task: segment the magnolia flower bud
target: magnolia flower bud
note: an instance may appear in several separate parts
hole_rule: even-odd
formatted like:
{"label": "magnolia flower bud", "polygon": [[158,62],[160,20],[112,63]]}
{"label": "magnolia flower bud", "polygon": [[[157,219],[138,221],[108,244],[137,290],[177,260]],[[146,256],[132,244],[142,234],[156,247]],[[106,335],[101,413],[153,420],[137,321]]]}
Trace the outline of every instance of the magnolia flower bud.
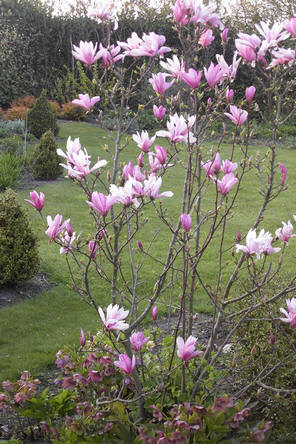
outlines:
{"label": "magnolia flower bud", "polygon": [[188,232],[190,229],[192,225],[191,215],[183,213],[180,217],[180,220],[183,227],[186,232]]}
{"label": "magnolia flower bud", "polygon": [[158,307],[155,305],[152,310],[152,317],[155,322],[157,318]]}
{"label": "magnolia flower bud", "polygon": [[227,40],[228,32],[228,28],[224,28],[224,29],[221,35],[223,43],[224,41],[224,44]]}
{"label": "magnolia flower bud", "polygon": [[83,330],[81,329],[80,339],[80,343],[82,347],[85,345],[86,341],[85,335]]}

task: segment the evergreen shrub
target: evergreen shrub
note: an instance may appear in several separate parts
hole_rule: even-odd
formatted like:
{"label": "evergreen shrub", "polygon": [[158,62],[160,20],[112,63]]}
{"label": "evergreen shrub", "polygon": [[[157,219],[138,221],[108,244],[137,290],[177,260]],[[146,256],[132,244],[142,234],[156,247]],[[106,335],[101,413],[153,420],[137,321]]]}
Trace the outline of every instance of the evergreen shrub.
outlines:
{"label": "evergreen shrub", "polygon": [[40,140],[40,144],[36,145],[32,153],[30,163],[32,168],[32,172],[34,179],[49,180],[54,180],[61,175],[62,168],[59,164],[61,160],[56,151],[58,147],[56,142],[52,131],[48,129],[48,131],[44,133]]}
{"label": "evergreen shrub", "polygon": [[24,211],[21,206],[17,201],[16,194],[10,189],[0,196],[0,286],[9,285],[13,285],[23,280],[29,279],[35,275],[38,270],[40,262],[37,246],[37,239],[32,230],[28,219]]}
{"label": "evergreen shrub", "polygon": [[46,92],[47,91],[43,90],[40,96],[36,101],[35,105],[28,113],[27,121],[29,130],[33,135],[39,139],[46,131],[51,130],[55,136],[58,132],[57,118],[56,114],[52,111],[51,107],[46,97]]}

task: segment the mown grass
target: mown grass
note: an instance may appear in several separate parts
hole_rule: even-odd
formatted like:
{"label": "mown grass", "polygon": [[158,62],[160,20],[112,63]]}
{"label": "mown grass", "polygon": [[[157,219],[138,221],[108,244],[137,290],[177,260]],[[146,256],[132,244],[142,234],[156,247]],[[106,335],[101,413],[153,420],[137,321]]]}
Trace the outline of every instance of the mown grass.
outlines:
{"label": "mown grass", "polygon": [[[44,233],[46,226],[42,224],[38,213],[31,208],[27,208],[31,220],[39,238],[42,269],[48,276],[53,285],[50,290],[31,300],[1,310],[0,339],[0,354],[2,358],[0,365],[0,380],[7,378],[14,379],[22,369],[29,369],[35,374],[46,366],[53,364],[55,354],[63,345],[78,343],[80,329],[96,331],[100,325],[97,313],[82,302],[73,290],[64,256],[60,255],[58,246],[50,243]],[[60,213],[65,219],[70,218],[74,231],[85,239],[90,238],[93,231],[93,221],[89,216],[89,211],[83,192],[68,179],[62,178],[57,181],[37,188],[46,194],[45,216]],[[258,193],[259,183],[253,169],[246,176],[241,188],[240,196],[228,222],[226,235],[228,240],[225,246],[225,258],[223,266],[223,281],[231,272],[234,260],[230,248],[235,242],[236,233],[239,229],[243,235],[248,231],[257,214],[262,198]],[[264,216],[262,227],[272,232],[281,225],[281,221],[291,219],[294,212],[293,204],[296,178],[293,174],[296,164],[294,151],[280,148],[277,159],[287,165],[289,189],[270,205]],[[66,140],[69,135],[73,138],[78,137],[95,162],[97,156],[111,161],[112,141],[102,129],[86,123],[61,124],[60,141],[61,147],[65,146]],[[179,166],[170,169],[164,177],[162,190],[172,190],[175,196],[170,199],[163,199],[163,204],[167,207],[169,216],[176,222],[181,212],[181,200],[184,178],[184,170]],[[206,283],[214,283],[217,272],[217,262],[218,236],[199,265],[199,271]],[[133,241],[140,239],[146,248],[152,236],[160,227],[159,221],[151,204],[144,208],[144,215],[148,220]],[[139,292],[141,296],[149,299],[159,268],[157,263],[147,262],[143,270]],[[105,308],[110,301],[110,288],[104,281],[93,275],[91,280],[92,292],[98,304]],[[170,237],[168,230],[164,228],[158,234],[150,252],[161,260],[165,255],[165,249]],[[199,289],[196,293],[196,311],[211,312],[211,306],[204,293]],[[134,164],[139,152],[133,141],[124,153],[121,160],[125,162],[132,160]],[[295,264],[293,253],[293,244],[289,249],[283,276],[293,271]],[[214,187],[210,184],[207,195],[203,198],[203,211],[213,207]],[[221,158],[230,156],[231,146],[226,144],[221,147]],[[264,153],[265,148],[260,146],[250,148],[250,154]],[[122,261],[124,270],[128,273],[129,267],[128,257],[124,255]],[[28,190],[17,193],[21,202],[30,194]],[[206,152],[211,149],[212,143],[208,143],[202,148]],[[239,147],[234,155],[237,161],[240,157]],[[178,290],[176,290],[173,302],[178,302]],[[280,181],[279,167],[275,177]],[[202,230],[202,237],[206,234],[206,225]],[[136,252],[136,260],[140,258],[140,253]],[[168,295],[163,295],[167,301]]]}

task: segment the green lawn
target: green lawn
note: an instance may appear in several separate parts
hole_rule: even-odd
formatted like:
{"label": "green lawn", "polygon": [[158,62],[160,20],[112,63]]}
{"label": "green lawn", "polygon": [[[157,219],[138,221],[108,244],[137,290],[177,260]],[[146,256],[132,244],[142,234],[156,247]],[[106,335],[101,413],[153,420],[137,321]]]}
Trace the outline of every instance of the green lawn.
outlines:
{"label": "green lawn", "polygon": [[[42,224],[38,213],[22,201],[28,197],[30,190],[18,192],[20,201],[26,207],[40,241],[40,252],[42,260],[42,270],[46,272],[53,285],[51,289],[34,299],[1,310],[0,339],[0,380],[7,378],[14,379],[22,369],[30,369],[36,376],[42,368],[53,364],[55,355],[59,348],[66,344],[73,344],[79,341],[80,328],[95,332],[99,325],[98,315],[79,299],[78,295],[73,291],[68,273],[65,257],[59,254],[59,246],[48,243],[48,238],[44,233],[46,227]],[[93,232],[93,221],[89,216],[89,211],[83,192],[68,179],[63,178],[53,183],[35,189],[45,193],[46,199],[44,215],[62,214],[65,219],[70,218],[74,231],[85,239]],[[238,229],[244,235],[249,229],[256,215],[262,199],[258,192],[259,184],[255,173],[252,169],[246,176],[241,191],[239,199],[227,228],[228,246],[232,245]],[[292,215],[296,210],[293,206],[296,177],[293,173],[296,166],[296,154],[291,150],[280,148],[277,161],[283,162],[288,167],[288,179],[289,189],[273,202],[265,214],[262,227],[272,232],[281,225],[281,221],[292,220]],[[112,142],[102,129],[87,123],[70,123],[61,125],[59,145],[64,148],[68,136],[80,138],[81,143],[93,157],[93,161],[98,157],[111,161]],[[174,198],[162,200],[168,209],[168,214],[176,221],[180,214],[181,197],[184,179],[182,167],[175,167],[170,169],[163,179],[162,191],[173,190]],[[217,248],[214,243],[198,268],[205,282],[212,282],[217,272]],[[151,205],[144,209],[149,220],[141,230],[135,240],[140,239],[146,248],[152,235],[161,226]],[[160,266],[146,262],[139,290],[142,296],[149,298],[153,290],[154,280]],[[91,282],[93,292],[98,304],[104,307],[110,302],[110,292],[108,286],[94,275]],[[165,250],[164,246],[169,239],[169,232],[164,228],[158,235],[150,253],[160,258],[164,257]],[[196,310],[210,312],[211,306],[203,293],[199,290],[196,295]],[[122,157],[123,162],[131,160],[135,163],[140,150],[132,142]],[[230,250],[226,255],[223,273],[224,280],[230,274],[233,259]],[[293,242],[292,240],[284,274],[293,270],[295,263],[293,255]],[[214,186],[203,201],[204,209],[213,206]],[[224,144],[221,150],[221,157],[225,158],[230,155],[231,146]],[[264,146],[251,147],[251,152],[255,157],[257,152],[264,152]],[[123,261],[126,271],[129,266],[127,256],[123,256]],[[207,143],[202,149],[209,151],[212,143]],[[241,157],[238,148],[235,156],[237,160]],[[280,181],[280,174],[277,170],[277,177]],[[206,226],[201,233],[205,235]],[[105,149],[107,144],[111,152]],[[135,257],[139,258],[140,252]]]}

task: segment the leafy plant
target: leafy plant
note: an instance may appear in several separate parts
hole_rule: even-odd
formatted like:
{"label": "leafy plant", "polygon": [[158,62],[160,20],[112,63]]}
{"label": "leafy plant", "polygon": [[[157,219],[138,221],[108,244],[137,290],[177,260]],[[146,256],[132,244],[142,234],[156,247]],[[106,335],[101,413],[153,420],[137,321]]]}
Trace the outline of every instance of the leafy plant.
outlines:
{"label": "leafy plant", "polygon": [[25,107],[29,109],[33,108],[36,102],[36,98],[34,96],[30,95],[26,95],[18,98],[12,101],[11,106],[12,107]]}
{"label": "leafy plant", "polygon": [[29,108],[24,106],[14,106],[9,109],[6,114],[6,119],[9,120],[25,120],[29,110]]}
{"label": "leafy plant", "polygon": [[19,180],[22,169],[21,164],[21,159],[10,153],[0,155],[0,191],[3,191],[8,188],[14,188]]}
{"label": "leafy plant", "polygon": [[86,115],[86,111],[81,107],[73,104],[70,102],[63,104],[60,111],[60,118],[63,119],[68,120],[79,121],[84,119]]}
{"label": "leafy plant", "polygon": [[61,172],[60,159],[56,151],[58,147],[53,134],[51,130],[49,130],[43,134],[40,140],[40,143],[35,146],[30,159],[30,163],[32,170],[33,177],[36,179],[47,180],[53,180],[60,176]]}
{"label": "leafy plant", "polygon": [[24,211],[21,206],[17,201],[16,195],[12,190],[8,190],[0,196],[0,286],[7,285],[14,285],[23,280],[28,279],[35,275],[39,268],[40,262],[37,245],[37,239],[33,232],[30,224]]}
{"label": "leafy plant", "polygon": [[58,132],[57,120],[57,116],[52,110],[48,101],[46,97],[46,92],[44,89],[40,96],[36,101],[34,106],[28,113],[27,122],[29,130],[33,135],[39,139],[46,131],[51,130],[55,136]]}

